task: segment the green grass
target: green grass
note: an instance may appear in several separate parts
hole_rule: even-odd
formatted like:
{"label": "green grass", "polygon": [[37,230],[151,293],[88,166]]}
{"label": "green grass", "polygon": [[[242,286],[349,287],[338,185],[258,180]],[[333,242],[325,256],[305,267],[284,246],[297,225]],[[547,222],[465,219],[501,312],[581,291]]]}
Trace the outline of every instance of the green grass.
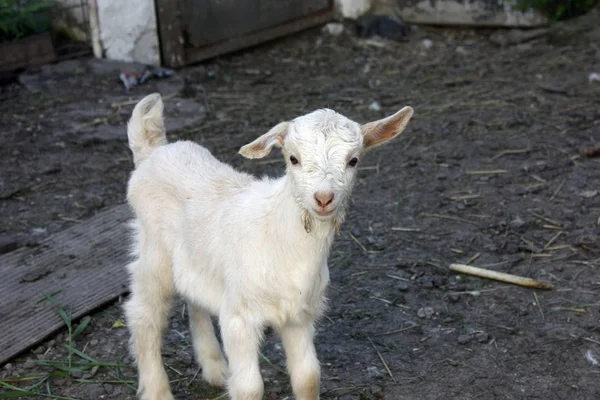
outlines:
{"label": "green grass", "polygon": [[[38,366],[49,368],[50,372],[42,374],[17,377],[8,377],[0,380],[0,388],[8,390],[0,393],[0,399],[29,398],[36,397],[69,400],[79,400],[74,398],[61,396],[53,394],[51,384],[53,379],[68,379],[80,383],[100,383],[121,384],[136,392],[135,382],[121,379],[121,368],[132,368],[133,366],[120,363],[108,363],[100,362],[76,348],[74,342],[91,322],[92,318],[88,316],[83,318],[75,328],[71,315],[66,310],[58,305],[53,297],[62,291],[58,291],[44,296],[35,303],[38,304],[47,300],[56,308],[59,315],[67,327],[67,344],[62,345],[68,352],[65,360],[36,360]],[[104,380],[80,378],[73,376],[75,374],[91,373],[94,368],[104,368],[112,379]],[[23,383],[36,380],[34,384],[24,387],[16,386],[12,383]]]}

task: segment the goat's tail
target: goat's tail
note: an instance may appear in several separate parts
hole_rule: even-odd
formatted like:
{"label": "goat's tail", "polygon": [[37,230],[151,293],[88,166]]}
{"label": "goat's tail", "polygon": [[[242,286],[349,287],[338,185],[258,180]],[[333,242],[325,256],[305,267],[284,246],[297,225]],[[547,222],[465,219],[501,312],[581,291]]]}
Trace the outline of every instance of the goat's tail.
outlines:
{"label": "goat's tail", "polygon": [[134,159],[134,163],[136,167],[154,151],[158,147],[167,144],[166,134],[163,117],[163,102],[160,94],[156,93],[144,97],[135,107],[128,123],[128,138],[129,146],[132,151]]}

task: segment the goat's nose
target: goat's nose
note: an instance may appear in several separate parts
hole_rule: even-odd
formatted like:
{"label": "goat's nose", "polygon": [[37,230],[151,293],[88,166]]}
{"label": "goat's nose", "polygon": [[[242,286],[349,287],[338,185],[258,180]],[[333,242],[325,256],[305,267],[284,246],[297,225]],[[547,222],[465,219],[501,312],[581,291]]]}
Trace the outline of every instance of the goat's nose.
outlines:
{"label": "goat's nose", "polygon": [[325,207],[332,203],[334,196],[335,195],[331,192],[318,192],[314,194],[314,197],[317,203],[320,207]]}

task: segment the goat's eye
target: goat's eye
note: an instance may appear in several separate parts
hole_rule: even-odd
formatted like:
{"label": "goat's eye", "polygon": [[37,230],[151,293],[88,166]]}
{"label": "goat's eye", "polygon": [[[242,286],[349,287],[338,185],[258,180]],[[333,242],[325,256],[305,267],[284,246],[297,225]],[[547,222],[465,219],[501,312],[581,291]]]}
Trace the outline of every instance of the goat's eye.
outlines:
{"label": "goat's eye", "polygon": [[291,155],[293,156],[290,156],[290,161],[292,165],[296,165],[300,162],[298,160],[295,156]]}
{"label": "goat's eye", "polygon": [[357,165],[358,161],[357,157],[353,158],[349,161],[348,165],[351,167],[355,167]]}

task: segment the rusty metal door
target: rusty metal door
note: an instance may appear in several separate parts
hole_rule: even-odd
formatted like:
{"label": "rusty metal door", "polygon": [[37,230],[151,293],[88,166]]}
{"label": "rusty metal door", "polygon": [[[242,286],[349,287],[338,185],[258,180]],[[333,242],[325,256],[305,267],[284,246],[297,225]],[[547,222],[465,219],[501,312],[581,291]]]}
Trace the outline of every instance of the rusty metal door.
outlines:
{"label": "rusty metal door", "polygon": [[331,20],[333,8],[333,0],[155,0],[157,8],[159,31],[163,64],[173,68],[251,46]]}

